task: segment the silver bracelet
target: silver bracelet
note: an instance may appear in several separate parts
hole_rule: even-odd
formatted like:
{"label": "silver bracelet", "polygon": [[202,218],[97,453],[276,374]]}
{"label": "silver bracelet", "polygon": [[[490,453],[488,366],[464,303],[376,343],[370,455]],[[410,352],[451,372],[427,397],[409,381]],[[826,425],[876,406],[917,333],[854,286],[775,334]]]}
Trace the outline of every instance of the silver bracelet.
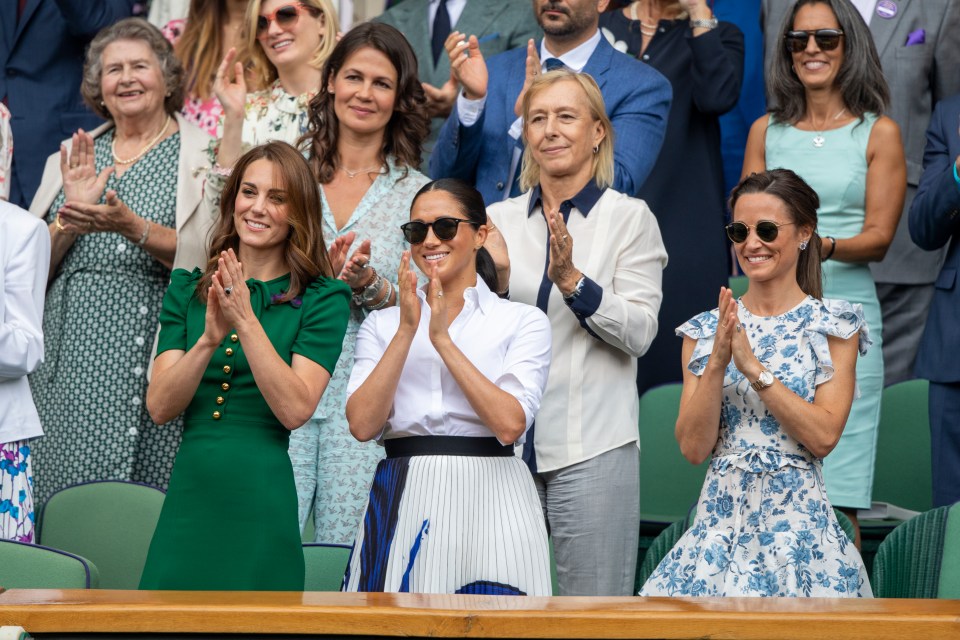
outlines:
{"label": "silver bracelet", "polygon": [[146,243],[149,237],[150,233],[151,226],[149,220],[144,219],[145,225],[140,237],[136,243],[138,247],[143,247]]}
{"label": "silver bracelet", "polygon": [[689,23],[691,28],[698,28],[713,29],[717,28],[719,20],[715,17],[707,19],[690,20]]}
{"label": "silver bracelet", "polygon": [[386,284],[386,293],[380,301],[376,303],[372,306],[368,308],[370,311],[377,310],[381,309],[387,306],[393,292],[393,286],[390,281],[383,278],[383,280]]}

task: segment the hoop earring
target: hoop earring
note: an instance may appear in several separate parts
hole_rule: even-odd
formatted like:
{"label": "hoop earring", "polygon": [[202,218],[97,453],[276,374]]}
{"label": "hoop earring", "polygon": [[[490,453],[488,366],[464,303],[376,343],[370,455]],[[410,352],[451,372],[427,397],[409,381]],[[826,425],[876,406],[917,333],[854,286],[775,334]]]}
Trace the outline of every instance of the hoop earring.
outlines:
{"label": "hoop earring", "polygon": [[593,148],[593,153],[596,154],[599,152],[599,145],[595,145]]}
{"label": "hoop earring", "polygon": [[808,241],[804,240],[799,245],[800,252],[801,251],[805,251],[808,246]]}

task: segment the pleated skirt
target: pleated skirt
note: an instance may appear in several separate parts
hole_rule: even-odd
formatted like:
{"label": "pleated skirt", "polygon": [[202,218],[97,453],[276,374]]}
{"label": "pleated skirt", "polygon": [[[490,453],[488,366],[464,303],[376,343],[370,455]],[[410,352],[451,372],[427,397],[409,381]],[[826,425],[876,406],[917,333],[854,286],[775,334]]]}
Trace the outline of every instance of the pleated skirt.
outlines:
{"label": "pleated skirt", "polygon": [[521,459],[514,457],[486,457],[443,455],[423,455],[383,459],[379,464],[344,580],[344,591],[509,595],[551,595],[551,575],[547,533],[539,498],[530,472]]}

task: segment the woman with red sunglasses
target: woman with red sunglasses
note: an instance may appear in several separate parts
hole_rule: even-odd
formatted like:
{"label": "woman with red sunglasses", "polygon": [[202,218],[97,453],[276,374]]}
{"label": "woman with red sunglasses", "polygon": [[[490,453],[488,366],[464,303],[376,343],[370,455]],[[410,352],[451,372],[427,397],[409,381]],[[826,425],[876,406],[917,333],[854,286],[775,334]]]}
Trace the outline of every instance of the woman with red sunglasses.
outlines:
{"label": "woman with red sunglasses", "polygon": [[[230,49],[217,70],[213,88],[223,108],[223,115],[217,129],[219,141],[212,170],[208,174],[204,194],[214,211],[219,205],[219,196],[233,165],[245,150],[270,141],[283,141],[294,145],[306,129],[309,101],[316,93],[321,80],[323,66],[336,44],[337,16],[330,0],[251,0],[247,7],[240,50]],[[239,60],[249,61],[247,68]]]}
{"label": "woman with red sunglasses", "polygon": [[844,511],[855,525],[858,548],[857,509],[870,507],[881,395],[884,375],[881,311],[868,263],[881,260],[892,242],[903,205],[906,188],[906,164],[898,125],[883,114],[890,97],[871,34],[856,8],[847,0],[798,0],[784,22],[780,46],[767,82],[775,107],[753,125],[746,147],[743,175],[781,166],[795,171],[820,195],[819,232],[824,239],[824,295],[862,304],[876,347],[857,363],[857,384],[861,392],[854,402],[841,441],[824,464],[824,477],[831,502]]}
{"label": "woman with red sunglasses", "polygon": [[868,597],[872,594],[862,559],[843,531],[825,494],[821,462],[837,443],[853,400],[858,347],[862,354],[870,343],[861,305],[823,298],[821,264],[822,241],[817,233],[818,195],[791,170],[778,169],[749,175],[733,191],[730,201],[734,221],[726,227],[739,263],[750,282],[749,291],[736,301],[727,287],[720,288],[718,308],[699,314],[675,330],[683,339],[684,382],[675,433],[683,455],[694,465],[711,459],[692,525],[653,571],[640,592],[641,596]]}

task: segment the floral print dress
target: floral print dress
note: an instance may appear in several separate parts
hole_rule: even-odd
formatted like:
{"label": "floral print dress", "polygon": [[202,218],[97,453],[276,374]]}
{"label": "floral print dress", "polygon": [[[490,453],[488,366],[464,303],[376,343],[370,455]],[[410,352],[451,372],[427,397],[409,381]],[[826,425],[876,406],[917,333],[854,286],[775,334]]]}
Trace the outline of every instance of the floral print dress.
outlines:
{"label": "floral print dress", "polygon": [[[827,498],[822,476],[822,461],[786,432],[766,408],[761,396],[731,362],[725,372],[719,439],[712,456],[693,525],[664,558],[639,593],[643,596],[734,596],[873,597],[861,556],[840,527]],[[858,333],[861,356],[871,343],[860,304],[808,297],[795,308],[776,317],[753,316],[740,301],[737,313],[757,357],[785,386],[810,403],[814,398],[816,387],[832,378],[834,371],[828,345],[828,335],[846,339]],[[700,314],[676,330],[698,341],[688,366],[695,375],[702,375],[711,354],[718,320],[717,309]]]}

